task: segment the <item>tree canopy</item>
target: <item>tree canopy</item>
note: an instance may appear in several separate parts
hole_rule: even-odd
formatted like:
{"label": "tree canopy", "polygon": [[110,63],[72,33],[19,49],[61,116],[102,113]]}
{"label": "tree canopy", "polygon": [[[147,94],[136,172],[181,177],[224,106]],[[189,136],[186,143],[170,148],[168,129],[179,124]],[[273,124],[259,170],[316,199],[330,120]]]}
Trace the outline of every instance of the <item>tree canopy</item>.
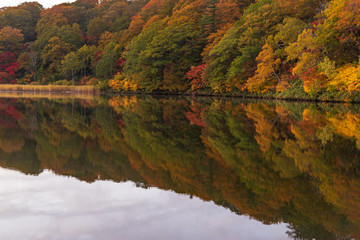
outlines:
{"label": "tree canopy", "polygon": [[[120,91],[133,90],[147,92],[159,91],[176,92],[198,92],[211,93],[215,92],[272,93],[291,92],[297,89],[304,94],[313,97],[323,94],[334,97],[344,92],[344,82],[352,86],[345,91],[352,94],[358,92],[359,75],[354,72],[359,67],[360,45],[360,6],[357,0],[296,0],[292,1],[270,0],[233,0],[229,1],[217,0],[134,0],[92,1],[78,0],[72,3],[65,3],[46,9],[36,2],[24,3],[16,7],[3,8],[0,12],[0,52],[14,54],[22,67],[19,71],[14,71],[12,81],[22,83],[30,77],[34,83],[46,83],[67,80],[77,84],[97,84],[105,88],[111,86]],[[190,77],[194,68],[202,79],[194,81]],[[89,46],[92,51],[87,51],[86,56],[81,56]],[[36,60],[34,65],[34,56],[39,56]]]}

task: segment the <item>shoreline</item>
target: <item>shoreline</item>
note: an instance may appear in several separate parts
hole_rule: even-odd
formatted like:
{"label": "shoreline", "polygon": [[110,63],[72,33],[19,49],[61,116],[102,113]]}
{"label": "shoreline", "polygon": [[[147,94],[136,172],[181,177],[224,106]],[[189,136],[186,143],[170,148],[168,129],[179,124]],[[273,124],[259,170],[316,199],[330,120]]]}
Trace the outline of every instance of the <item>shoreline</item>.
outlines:
{"label": "shoreline", "polygon": [[99,88],[92,86],[73,86],[51,85],[30,85],[8,84],[0,84],[0,98],[35,98],[62,99],[66,98],[71,99],[77,98],[78,99],[93,99],[98,96],[100,96],[101,92]]}
{"label": "shoreline", "polygon": [[51,94],[55,93],[68,94],[88,94],[99,95],[101,91],[100,90],[100,89],[94,86],[90,86],[84,85],[76,86],[54,85],[30,85],[8,84],[0,84],[0,93],[47,93]]}
{"label": "shoreline", "polygon": [[7,91],[9,92],[0,91],[0,99],[9,98],[18,98],[27,99],[25,98],[34,99],[40,99],[44,98],[49,99],[77,99],[90,100],[94,99],[100,95],[81,93],[76,92],[68,93],[48,92],[50,93],[44,92],[38,92],[22,91],[24,92],[19,91],[15,92],[16,91]]}
{"label": "shoreline", "polygon": [[102,95],[111,95],[126,96],[130,95],[157,96],[185,96],[194,98],[199,97],[224,98],[249,99],[277,100],[295,102],[333,103],[354,103],[356,104],[360,103],[360,99],[352,99],[346,98],[345,100],[339,99],[334,99],[294,97],[283,97],[270,94],[262,95],[247,93],[241,93],[237,92],[233,93],[226,93],[222,94],[218,93],[206,93],[202,92],[196,93],[190,93],[182,92],[184,93],[168,92],[133,92],[129,91],[125,92],[120,92],[112,90],[101,90],[98,87],[85,85],[74,86],[54,85],[30,85],[8,84],[0,84],[0,98],[12,97],[27,98],[67,98],[65,97],[74,98],[89,98]]}
{"label": "shoreline", "polygon": [[195,97],[193,98],[199,97],[222,98],[250,99],[269,100],[287,101],[292,102],[303,102],[326,103],[350,103],[359,104],[360,100],[358,101],[350,101],[340,100],[322,99],[318,98],[314,99],[308,98],[283,97],[269,96],[238,94],[234,93],[226,94],[204,93],[195,94],[187,93],[182,93],[160,92],[151,92],[153,93],[145,92],[115,92],[113,91],[107,92],[105,90],[104,95],[120,95],[127,96],[131,95],[163,96],[180,96]]}

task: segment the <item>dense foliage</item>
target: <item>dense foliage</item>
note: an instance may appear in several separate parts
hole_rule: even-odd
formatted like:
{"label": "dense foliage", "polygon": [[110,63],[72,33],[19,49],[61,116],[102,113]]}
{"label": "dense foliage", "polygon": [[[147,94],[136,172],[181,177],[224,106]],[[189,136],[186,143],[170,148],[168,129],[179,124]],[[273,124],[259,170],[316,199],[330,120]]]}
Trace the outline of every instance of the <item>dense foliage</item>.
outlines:
{"label": "dense foliage", "polygon": [[295,239],[360,239],[360,175],[359,171],[360,141],[360,118],[358,106],[337,105],[333,106],[317,104],[218,101],[183,99],[162,99],[127,97],[115,97],[108,99],[74,101],[18,100],[1,99],[0,104],[0,166],[15,169],[28,174],[37,174],[47,168],[58,174],[73,176],[79,179],[91,182],[100,179],[119,181],[130,180],[143,187],[154,186],[193,196],[224,206],[239,214],[246,214],[265,223],[287,222],[292,226],[288,234]]}
{"label": "dense foliage", "polygon": [[343,95],[350,96],[360,91],[360,2],[356,0],[296,0],[292,1],[272,0],[123,0],[78,0],[73,3],[65,3],[46,9],[36,2],[28,2],[15,7],[8,7],[0,10],[0,82],[43,84],[47,83],[64,84],[94,84],[104,88],[109,87],[121,91],[152,91],[207,93],[216,93],[237,92],[258,94],[271,93],[285,96],[300,95],[313,98],[333,99]]}

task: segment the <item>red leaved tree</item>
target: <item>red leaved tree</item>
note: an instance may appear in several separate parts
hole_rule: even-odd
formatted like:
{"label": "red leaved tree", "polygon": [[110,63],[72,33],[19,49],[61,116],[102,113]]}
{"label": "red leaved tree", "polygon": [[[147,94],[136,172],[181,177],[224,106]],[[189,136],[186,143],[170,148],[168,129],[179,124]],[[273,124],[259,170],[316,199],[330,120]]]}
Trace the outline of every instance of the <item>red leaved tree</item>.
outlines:
{"label": "red leaved tree", "polygon": [[12,53],[8,52],[3,52],[5,53],[0,54],[0,83],[16,83],[16,73],[19,69],[20,68],[20,64],[17,60],[16,56]]}
{"label": "red leaved tree", "polygon": [[194,91],[202,88],[205,86],[205,82],[203,77],[204,73],[204,70],[206,66],[206,64],[203,64],[195,67],[193,66],[190,71],[186,74],[188,79],[192,81],[190,83],[191,85],[191,89]]}

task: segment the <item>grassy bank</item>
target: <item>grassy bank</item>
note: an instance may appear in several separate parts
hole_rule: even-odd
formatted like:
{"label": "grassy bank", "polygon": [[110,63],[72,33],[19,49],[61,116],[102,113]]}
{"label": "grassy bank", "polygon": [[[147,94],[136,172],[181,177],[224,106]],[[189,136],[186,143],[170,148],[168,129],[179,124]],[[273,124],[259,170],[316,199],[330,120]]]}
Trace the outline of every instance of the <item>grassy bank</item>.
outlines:
{"label": "grassy bank", "polygon": [[79,93],[75,92],[67,94],[50,92],[19,92],[21,91],[15,92],[1,92],[0,90],[0,98],[23,98],[40,99],[44,98],[49,99],[73,99],[92,100],[94,99],[98,96],[94,94],[89,94]]}
{"label": "grassy bank", "polygon": [[100,89],[96,87],[92,86],[74,86],[52,85],[28,85],[6,84],[0,84],[0,93],[18,92],[37,93],[59,94],[87,94],[85,95],[92,94],[96,94],[96,95],[100,93]]}

